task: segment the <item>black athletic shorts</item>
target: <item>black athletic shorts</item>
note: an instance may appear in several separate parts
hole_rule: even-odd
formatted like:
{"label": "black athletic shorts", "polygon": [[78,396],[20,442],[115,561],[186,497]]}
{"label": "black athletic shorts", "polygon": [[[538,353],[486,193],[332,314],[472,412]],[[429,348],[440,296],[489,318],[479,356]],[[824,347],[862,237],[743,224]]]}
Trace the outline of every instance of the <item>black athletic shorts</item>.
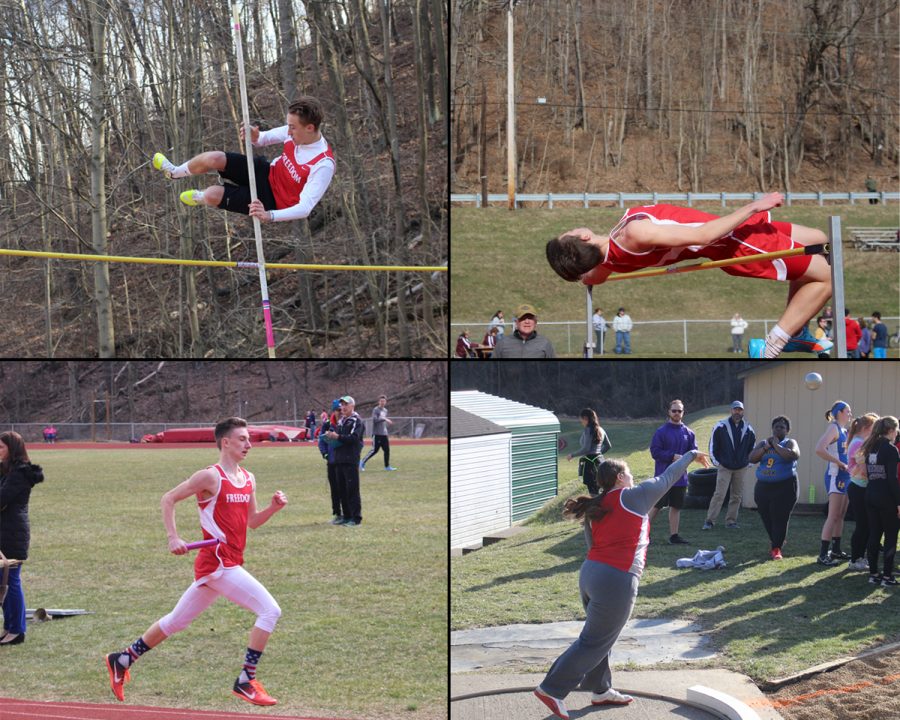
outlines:
{"label": "black athletic shorts", "polygon": [[[226,153],[226,167],[219,173],[222,178],[234,184],[225,183],[223,197],[218,207],[225,210],[248,215],[251,198],[249,183],[249,174],[246,156],[238,153]],[[269,181],[270,162],[266,158],[254,156],[254,168],[258,199],[262,202],[265,209],[270,210],[276,210],[276,202]]]}
{"label": "black athletic shorts", "polygon": [[677,509],[681,509],[683,506],[684,497],[686,493],[686,486],[681,486],[679,487],[671,487],[667,492],[654,506],[658,509],[662,509],[668,506]]}

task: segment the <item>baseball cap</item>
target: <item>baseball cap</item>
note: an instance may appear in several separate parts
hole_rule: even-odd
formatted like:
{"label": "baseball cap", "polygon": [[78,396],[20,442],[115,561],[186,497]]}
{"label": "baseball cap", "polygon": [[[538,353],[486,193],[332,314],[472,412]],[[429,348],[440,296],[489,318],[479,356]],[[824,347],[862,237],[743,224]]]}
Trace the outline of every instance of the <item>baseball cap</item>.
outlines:
{"label": "baseball cap", "polygon": [[345,404],[354,404],[355,406],[355,401],[352,396],[346,395],[348,396],[344,396],[339,399],[340,403]]}
{"label": "baseball cap", "polygon": [[530,315],[536,318],[536,312],[533,306],[527,304],[523,304],[518,306],[516,310],[516,317],[520,318],[525,315]]}
{"label": "baseball cap", "polygon": [[340,400],[338,399],[334,399],[332,403],[332,410],[336,410],[339,409],[340,405]]}
{"label": "baseball cap", "polygon": [[731,405],[732,410],[733,409],[744,409],[744,404],[740,401],[734,401]]}

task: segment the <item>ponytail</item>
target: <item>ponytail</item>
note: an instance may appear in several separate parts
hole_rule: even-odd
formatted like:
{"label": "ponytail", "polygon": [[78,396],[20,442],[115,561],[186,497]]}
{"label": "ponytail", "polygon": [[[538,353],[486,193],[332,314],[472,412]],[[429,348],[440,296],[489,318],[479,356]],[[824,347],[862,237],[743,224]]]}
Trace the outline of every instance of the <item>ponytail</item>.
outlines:
{"label": "ponytail", "polygon": [[872,431],[869,437],[864,443],[859,452],[860,455],[864,458],[874,451],[876,444],[892,430],[898,428],[898,419],[892,416],[886,416],[878,419],[875,423]]}
{"label": "ponytail", "polygon": [[846,402],[838,400],[833,405],[830,410],[826,412],[825,417],[826,421],[830,422],[835,420],[837,414],[845,409],[848,405]]}
{"label": "ponytail", "polygon": [[600,520],[611,511],[601,506],[604,497],[615,485],[619,474],[628,470],[625,462],[617,460],[606,460],[598,466],[598,482],[601,492],[598,496],[582,495],[566,500],[564,504],[563,517],[567,519],[579,520],[583,518],[590,522]]}
{"label": "ponytail", "polygon": [[853,438],[866,428],[872,427],[879,417],[876,413],[867,413],[854,419],[850,426],[847,439],[847,445],[849,445]]}

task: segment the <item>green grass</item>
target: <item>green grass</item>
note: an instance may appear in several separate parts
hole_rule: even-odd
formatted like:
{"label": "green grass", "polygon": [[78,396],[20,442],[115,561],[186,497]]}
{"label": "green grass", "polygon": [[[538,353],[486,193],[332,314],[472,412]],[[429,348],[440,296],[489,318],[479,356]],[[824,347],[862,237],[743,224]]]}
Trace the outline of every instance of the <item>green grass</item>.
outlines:
{"label": "green grass", "polygon": [[[385,473],[375,466],[361,475],[364,524],[355,530],[330,525],[330,502],[324,462],[312,446],[292,449],[254,448],[245,466],[258,477],[257,503],[266,507],[275,489],[286,491],[290,504],[259,529],[249,531],[244,567],[266,585],[284,611],[260,663],[260,678],[280,704],[268,714],[320,714],[335,717],[445,719],[447,592],[446,582],[447,510],[446,446],[407,446],[394,449],[395,473]],[[159,509],[161,493],[217,458],[215,450],[149,450],[34,451],[31,459],[43,465],[47,481],[34,489],[31,505],[32,547],[22,575],[28,607],[86,608],[96,614],[30,626],[27,643],[16,650],[15,682],[0,680],[2,693],[39,700],[113,702],[102,660],[103,653],[124,647],[170,610],[193,579],[191,558],[169,555]],[[237,711],[249,709],[229,694],[232,681],[239,671],[254,617],[246,611],[220,599],[185,631],[174,636],[141,659],[125,692],[128,703]],[[195,540],[200,534],[195,501],[186,501],[177,506],[177,524],[182,537]]]}
{"label": "green grass", "polygon": [[[583,341],[583,324],[575,327],[540,325],[550,321],[584,321],[585,294],[582,285],[561,281],[546,264],[544,249],[547,240],[572,227],[586,226],[605,233],[622,217],[619,208],[570,208],[509,210],[453,207],[452,212],[453,281],[451,293],[452,323],[468,323],[472,339],[480,342],[492,315],[500,307],[510,321],[518,304],[528,302],[538,309],[539,331],[549,336],[559,354],[580,354]],[[594,307],[602,307],[609,322],[618,306],[625,306],[633,320],[729,319],[736,312],[749,319],[778,318],[785,307],[787,285],[736,278],[718,270],[646,279],[594,288]],[[900,316],[900,253],[862,253],[847,249],[845,253],[845,301],[855,316],[878,310],[886,317]],[[896,227],[898,220],[897,206],[837,206],[823,207],[801,205],[776,210],[773,217],[828,231],[828,216],[840,213],[843,227],[858,226]],[[682,325],[637,326],[631,336],[636,358],[683,354]],[[730,325],[696,323],[688,328],[688,354],[729,358]],[[762,337],[763,324],[749,326],[744,338]],[[450,337],[454,344],[462,327],[454,327]],[[703,209],[718,214],[723,208],[714,205]]]}
{"label": "green grass", "polygon": [[[741,510],[741,530],[699,531],[705,517],[704,510],[683,510],[680,533],[691,541],[690,546],[651,545],[634,613],[638,618],[679,618],[698,623],[720,655],[704,664],[746,673],[757,681],[777,678],[802,669],[900,636],[900,603],[894,593],[867,585],[865,573],[850,573],[844,567],[822,568],[814,563],[824,516],[793,516],[782,563],[767,561],[768,539],[756,511]],[[455,629],[517,623],[534,623],[584,619],[577,589],[578,571],[585,555],[580,525],[560,520],[563,500],[584,490],[576,478],[577,465],[560,457],[560,494],[527,523],[526,533],[451,561],[451,627]],[[641,421],[630,423],[603,423],[615,445],[609,456],[626,459],[636,477],[650,477],[654,468],[646,448],[658,421]],[[675,569],[674,561],[701,547],[709,550],[721,544],[726,548],[727,569],[707,572]],[[705,448],[713,422],[728,412],[721,406],[688,416],[685,421],[696,431],[700,447]],[[667,537],[667,512],[658,515],[650,535],[656,540]],[[576,423],[564,422],[563,436],[577,445]],[[843,545],[848,548],[853,524],[846,524]],[[752,492],[752,480],[744,491]]]}

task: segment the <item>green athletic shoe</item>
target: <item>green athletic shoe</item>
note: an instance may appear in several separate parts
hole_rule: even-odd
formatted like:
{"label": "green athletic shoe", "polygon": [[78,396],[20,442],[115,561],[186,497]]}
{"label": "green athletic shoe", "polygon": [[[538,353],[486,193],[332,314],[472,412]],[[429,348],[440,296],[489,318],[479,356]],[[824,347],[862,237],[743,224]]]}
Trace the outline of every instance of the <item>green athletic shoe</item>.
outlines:
{"label": "green athletic shoe", "polygon": [[153,156],[152,164],[155,169],[160,170],[164,172],[167,178],[171,179],[171,174],[169,170],[164,169],[165,164],[172,165],[168,160],[164,154],[158,152]]}
{"label": "green athletic shoe", "polygon": [[182,203],[192,207],[199,206],[203,204],[199,197],[202,193],[200,191],[192,190],[188,190],[181,193],[179,197]]}

